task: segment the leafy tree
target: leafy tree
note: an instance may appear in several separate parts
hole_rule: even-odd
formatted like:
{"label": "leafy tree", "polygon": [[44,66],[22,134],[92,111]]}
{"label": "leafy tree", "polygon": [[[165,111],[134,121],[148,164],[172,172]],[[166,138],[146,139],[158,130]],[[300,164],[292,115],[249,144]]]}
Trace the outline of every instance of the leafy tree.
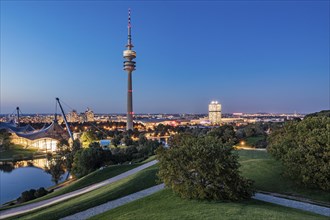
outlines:
{"label": "leafy tree", "polygon": [[79,140],[80,139],[75,139],[77,140],[74,140],[72,144],[71,151],[68,152],[65,156],[65,165],[68,172],[70,173],[72,169],[73,164],[74,156],[79,149],[81,149],[81,144]]}
{"label": "leafy tree", "polygon": [[139,137],[139,138],[138,142],[139,146],[144,146],[148,143],[148,139],[146,138],[144,134],[140,134]]}
{"label": "leafy tree", "polygon": [[324,110],[322,111],[306,115],[305,118],[312,117],[330,117],[330,110]]}
{"label": "leafy tree", "polygon": [[122,138],[120,135],[115,135],[113,139],[111,141],[113,145],[117,147],[119,144],[120,146],[120,142]]}
{"label": "leafy tree", "polygon": [[73,165],[72,172],[75,176],[80,177],[88,174],[103,166],[105,163],[110,162],[111,152],[112,151],[106,150],[102,150],[102,148],[100,147],[96,147],[93,143],[92,146],[87,148],[85,148],[78,150],[74,157],[74,161]]}
{"label": "leafy tree", "polygon": [[131,137],[129,135],[125,135],[122,140],[123,143],[127,146],[133,145],[133,141]]}
{"label": "leafy tree", "polygon": [[172,188],[173,191],[183,198],[198,199],[229,200],[236,200],[247,199],[251,197],[253,193],[252,186],[252,181],[244,178],[239,175],[239,170],[238,155],[232,153],[233,147],[229,143],[223,143],[221,139],[211,135],[198,137],[190,134],[185,134],[181,135],[176,135],[173,140],[169,149],[157,148],[157,157],[159,161],[159,176],[164,182],[166,186]]}
{"label": "leafy tree", "polygon": [[11,144],[10,135],[11,135],[8,131],[4,129],[0,129],[0,151],[7,150],[10,148]]}
{"label": "leafy tree", "polygon": [[218,139],[219,139],[219,141],[223,143],[227,143],[228,145],[232,146],[237,143],[236,133],[235,132],[233,126],[227,125],[223,125],[225,126],[218,127],[211,130],[207,133],[210,136],[212,136]]}
{"label": "leafy tree", "polygon": [[97,140],[97,138],[94,132],[90,130],[85,132],[84,132],[81,137],[80,140],[84,147],[86,147],[91,143]]}
{"label": "leafy tree", "polygon": [[97,148],[95,149],[101,148],[100,143],[98,142],[93,142],[89,144],[89,147],[92,148]]}
{"label": "leafy tree", "polygon": [[62,176],[65,172],[65,162],[61,156],[62,155],[57,155],[47,154],[48,166],[45,167],[45,171],[51,175],[52,176],[52,180],[56,185],[62,178]]}
{"label": "leafy tree", "polygon": [[326,190],[330,190],[330,143],[329,139],[330,125],[330,117],[319,117],[308,117],[302,121],[291,121],[286,123],[284,127],[274,131],[270,136],[268,140],[269,141],[268,150],[275,158],[281,161],[285,167],[285,174],[308,187]]}

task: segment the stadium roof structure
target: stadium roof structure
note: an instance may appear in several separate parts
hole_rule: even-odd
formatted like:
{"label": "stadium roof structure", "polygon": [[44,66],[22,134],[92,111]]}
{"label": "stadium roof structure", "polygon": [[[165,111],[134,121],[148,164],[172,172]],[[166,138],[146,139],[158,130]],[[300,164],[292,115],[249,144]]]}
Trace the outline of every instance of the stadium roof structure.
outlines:
{"label": "stadium roof structure", "polygon": [[[25,138],[31,140],[35,140],[45,138],[49,138],[58,140],[62,140],[63,139],[68,140],[70,137],[68,133],[58,124],[57,120],[55,120],[47,127],[45,127],[39,130],[34,129],[29,125],[22,127],[18,127],[14,124],[6,123],[0,123],[0,129],[6,129],[14,133],[19,137]],[[32,128],[33,130],[30,129]]]}
{"label": "stadium roof structure", "polygon": [[23,127],[18,127],[14,121],[9,121],[11,122],[0,122],[0,130],[3,129],[9,130],[10,132],[17,133],[17,132],[24,133],[36,131],[35,130],[31,125],[21,126]]}

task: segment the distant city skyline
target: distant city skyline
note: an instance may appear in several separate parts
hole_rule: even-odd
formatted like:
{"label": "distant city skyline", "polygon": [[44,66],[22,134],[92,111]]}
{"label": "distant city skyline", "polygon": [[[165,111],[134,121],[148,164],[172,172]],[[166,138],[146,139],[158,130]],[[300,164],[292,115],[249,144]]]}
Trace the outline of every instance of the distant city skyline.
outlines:
{"label": "distant city skyline", "polygon": [[133,74],[134,113],[208,113],[208,104],[214,99],[220,102],[224,113],[242,112],[246,113],[259,112],[282,113],[308,113],[329,109],[329,1],[177,1],[163,2],[133,1],[129,2],[109,1],[1,1],[1,39],[0,114],[12,113],[18,105],[24,114],[51,113],[55,112],[55,96],[59,98],[79,112],[85,111],[88,106],[96,113],[126,113],[127,77],[123,69],[122,51],[127,39],[127,9],[131,8],[133,15],[133,40],[138,54],[136,70]]}

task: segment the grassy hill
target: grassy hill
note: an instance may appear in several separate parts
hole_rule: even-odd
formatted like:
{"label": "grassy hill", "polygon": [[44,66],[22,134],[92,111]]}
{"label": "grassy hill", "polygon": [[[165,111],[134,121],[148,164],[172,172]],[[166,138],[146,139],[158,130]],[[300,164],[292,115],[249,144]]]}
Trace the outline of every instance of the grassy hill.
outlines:
{"label": "grassy hill", "polygon": [[[305,212],[253,200],[242,202],[213,202],[189,200],[183,200],[177,197],[169,190],[165,190],[154,195],[118,208],[96,217],[96,219],[138,219],[220,219],[262,219],[327,219],[320,216]],[[20,219],[58,219],[98,205],[153,186],[158,183],[156,174],[158,170],[156,165],[136,174],[114,183],[85,194],[52,206],[20,216]],[[321,201],[330,201],[330,195],[322,191],[306,189],[297,185],[293,182],[281,176],[282,170],[282,166],[264,151],[250,150],[240,150],[236,152],[241,156],[239,160],[242,165],[240,169],[243,175],[254,180],[256,188],[260,190],[285,194],[295,195]],[[72,191],[105,179],[133,168],[138,165],[123,165],[111,167],[96,171],[68,186],[48,196],[50,197]]]}
{"label": "grassy hill", "polygon": [[266,151],[248,150],[239,150],[238,153],[240,156],[239,160],[241,165],[240,169],[242,173],[242,175],[255,181],[255,186],[257,190],[272,192],[294,196],[307,198],[307,199],[329,203],[330,199],[330,193],[326,193],[325,191],[314,189],[309,189],[297,184],[291,180],[286,177],[282,176],[283,168],[280,162],[272,158]]}
{"label": "grassy hill", "polygon": [[116,199],[133,193],[153,186],[157,184],[157,179],[156,174],[158,169],[156,165],[155,165],[133,175],[111,184],[87,193],[80,196],[75,197],[54,205],[48,207],[43,209],[24,214],[19,217],[11,218],[9,219],[18,219],[49,220],[58,219],[87,209],[104,203],[108,201]]}
{"label": "grassy hill", "polygon": [[173,194],[171,190],[166,189],[145,198],[132,202],[109,211],[93,217],[92,220],[106,220],[110,219],[115,220],[150,220],[176,219],[180,220],[185,219],[193,220],[208,219],[212,220],[217,219],[225,220],[230,219],[240,219],[244,220],[251,219],[288,219],[305,220],[328,219],[325,217],[297,210],[254,200],[239,202],[218,202],[208,201],[184,200]]}

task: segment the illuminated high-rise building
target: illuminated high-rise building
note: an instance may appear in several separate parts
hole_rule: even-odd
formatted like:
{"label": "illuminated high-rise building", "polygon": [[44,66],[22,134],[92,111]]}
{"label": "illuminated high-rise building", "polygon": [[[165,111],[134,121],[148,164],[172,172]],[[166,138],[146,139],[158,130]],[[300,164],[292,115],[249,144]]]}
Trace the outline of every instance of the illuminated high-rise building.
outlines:
{"label": "illuminated high-rise building", "polygon": [[221,104],[216,101],[212,101],[209,105],[209,120],[211,123],[212,124],[220,124],[221,122]]}
{"label": "illuminated high-rise building", "polygon": [[123,57],[127,60],[125,61],[124,62],[124,70],[127,71],[128,75],[128,81],[127,102],[127,124],[126,129],[128,130],[133,129],[133,114],[134,114],[133,110],[132,89],[132,73],[135,69],[135,61],[133,61],[136,57],[136,53],[133,49],[132,51],[133,45],[131,39],[131,21],[130,10],[129,8],[128,15],[128,42],[126,46],[127,48],[128,49],[123,51]]}
{"label": "illuminated high-rise building", "polygon": [[67,118],[68,122],[72,122],[72,123],[80,121],[79,120],[79,116],[76,110],[73,110],[67,114]]}
{"label": "illuminated high-rise building", "polygon": [[94,113],[91,109],[87,108],[87,110],[85,112],[85,117],[87,122],[91,122],[94,121]]}

